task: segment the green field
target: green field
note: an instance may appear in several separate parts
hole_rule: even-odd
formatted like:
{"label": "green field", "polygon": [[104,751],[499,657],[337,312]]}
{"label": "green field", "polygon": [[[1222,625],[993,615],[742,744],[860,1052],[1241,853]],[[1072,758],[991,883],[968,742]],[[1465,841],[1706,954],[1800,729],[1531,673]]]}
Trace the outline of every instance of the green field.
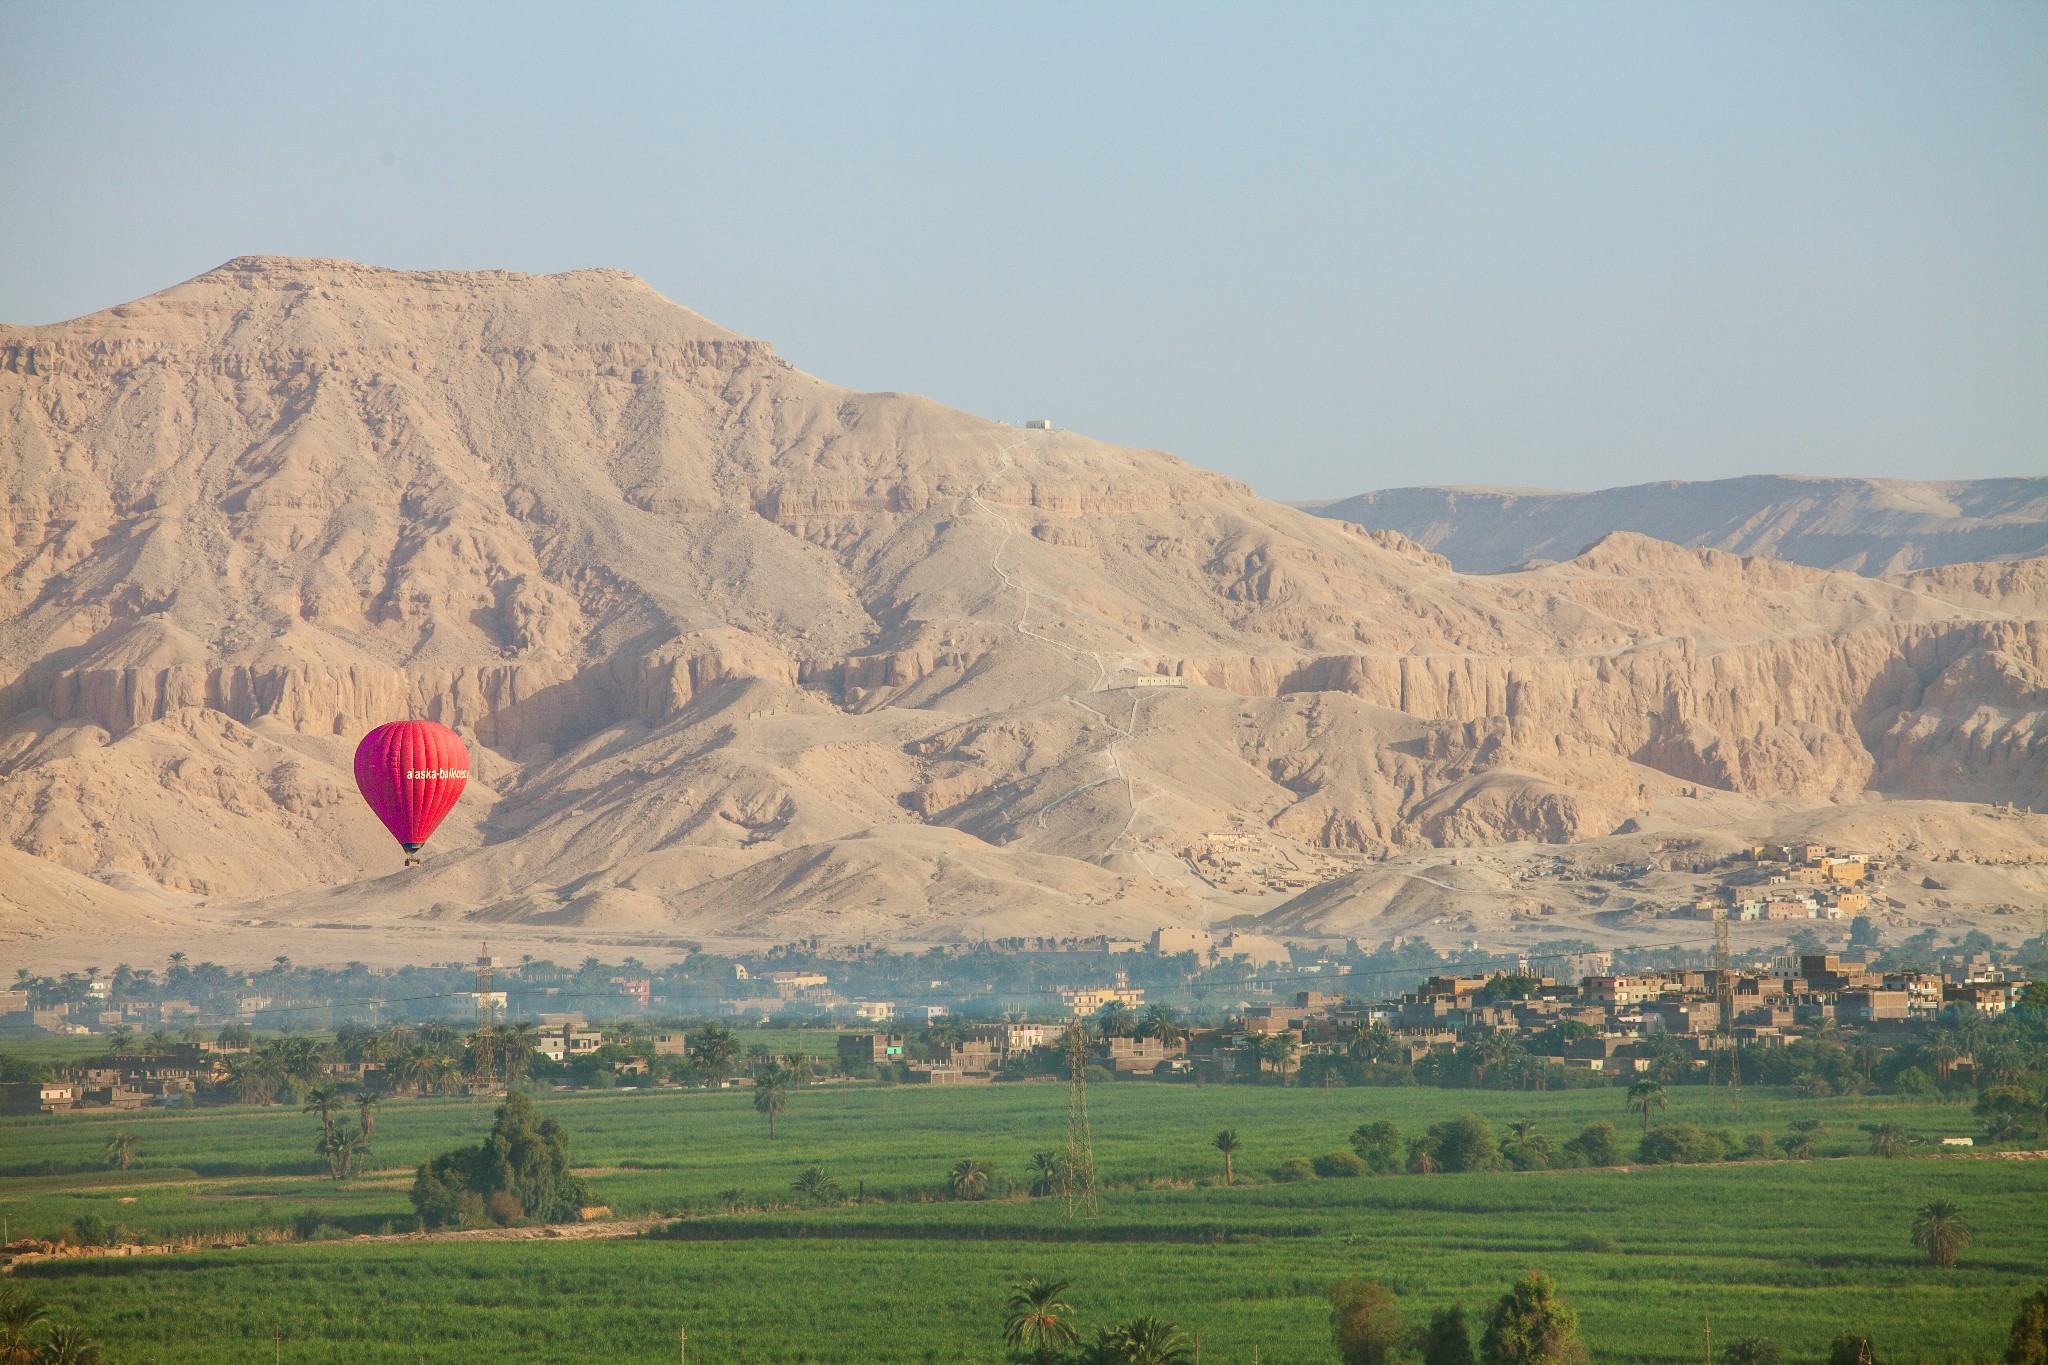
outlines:
{"label": "green field", "polygon": [[[1028,1273],[1064,1277],[1087,1324],[1153,1311],[1201,1334],[1205,1360],[1329,1360],[1322,1294],[1348,1274],[1381,1278],[1418,1312],[1455,1300],[1477,1311],[1526,1268],[1549,1269],[1578,1307],[1596,1361],[1698,1361],[1701,1314],[1712,1315],[1716,1340],[1767,1333],[1795,1360],[1817,1359],[1837,1330],[1860,1324],[1887,1362],[1995,1358],[2017,1301],[2048,1273],[2048,1162],[1867,1156],[1859,1122],[1896,1121],[1924,1137],[1973,1132],[1965,1107],[1752,1092],[1739,1113],[1721,1093],[1677,1088],[1663,1120],[1778,1134],[1794,1116],[1822,1119],[1814,1161],[1493,1175],[1400,1176],[1272,1183],[1279,1160],[1337,1150],[1357,1123],[1388,1117],[1407,1132],[1462,1112],[1536,1120],[1557,1141],[1596,1117],[1628,1124],[1618,1090],[1530,1094],[1435,1090],[1319,1090],[1120,1084],[1090,1088],[1098,1161],[1107,1185],[1098,1218],[1068,1224],[1051,1200],[949,1201],[944,1173],[960,1157],[985,1157],[1021,1180],[1029,1152],[1062,1145],[1066,1090],[1050,1084],[963,1088],[824,1086],[794,1092],[773,1144],[744,1093],[638,1092],[544,1096],[599,1198],[620,1215],[689,1212],[683,1241],[344,1241],[25,1265],[21,1281],[110,1344],[115,1361],[267,1359],[273,1322],[283,1323],[286,1359],[309,1361],[673,1360],[677,1325],[688,1325],[693,1361],[996,1360],[1003,1288]],[[309,1208],[349,1231],[410,1228],[409,1166],[488,1129],[489,1100],[409,1100],[382,1107],[370,1177],[340,1185],[312,1172],[316,1120],[286,1108],[0,1120],[0,1165],[61,1172],[0,1179],[0,1206],[14,1235],[51,1235],[88,1211],[164,1237],[284,1224]],[[1941,1194],[1962,1204],[1977,1235],[1956,1271],[1937,1272],[1906,1241],[1912,1209]],[[865,1203],[813,1210],[792,1205],[789,1180],[816,1161]],[[1224,1189],[1209,1136],[1227,1126],[1242,1134],[1241,1187]],[[121,1176],[88,1169],[113,1131],[136,1136],[137,1168]],[[1574,1233],[1611,1237],[1614,1251],[1570,1250]],[[726,1215],[722,1191],[741,1190],[752,1211]]]}

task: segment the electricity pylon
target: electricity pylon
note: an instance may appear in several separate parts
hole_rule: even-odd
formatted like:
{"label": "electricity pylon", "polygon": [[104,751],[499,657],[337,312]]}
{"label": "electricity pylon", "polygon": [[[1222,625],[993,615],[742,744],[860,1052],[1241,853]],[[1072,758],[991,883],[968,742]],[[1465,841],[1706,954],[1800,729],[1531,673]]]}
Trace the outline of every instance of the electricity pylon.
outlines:
{"label": "electricity pylon", "polygon": [[1729,922],[1725,910],[1717,909],[1714,918],[1719,1042],[1710,1076],[1710,1084],[1723,1064],[1727,1069],[1727,1084],[1733,1092],[1739,1109],[1741,1096],[1740,1067],[1733,1034],[1734,992]]}
{"label": "electricity pylon", "polygon": [[1063,1213],[1070,1218],[1082,1214],[1093,1215],[1098,1212],[1096,1176],[1086,1098],[1086,1070],[1089,1039],[1085,1022],[1077,1018],[1069,1028],[1062,1045],[1070,1067],[1069,1102],[1065,1164],[1060,1181]]}

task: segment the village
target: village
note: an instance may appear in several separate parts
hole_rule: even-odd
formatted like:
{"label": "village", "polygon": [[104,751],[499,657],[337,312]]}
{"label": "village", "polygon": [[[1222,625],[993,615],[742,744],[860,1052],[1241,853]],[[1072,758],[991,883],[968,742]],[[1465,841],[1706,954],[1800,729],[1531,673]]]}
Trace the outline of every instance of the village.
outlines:
{"label": "village", "polygon": [[[1949,949],[1936,965],[1904,966],[1879,961],[1866,918],[1882,865],[1871,856],[1814,846],[1758,846],[1731,867],[1718,894],[1671,908],[1673,918],[1715,920],[1724,954],[1713,964],[1615,970],[1616,953],[1586,946],[1425,975],[1411,990],[1375,993],[1365,983],[1386,978],[1263,936],[1167,926],[1142,943],[1037,940],[1001,946],[1044,963],[1101,961],[1116,965],[1099,984],[1055,984],[1007,999],[939,954],[909,960],[933,973],[915,1002],[841,995],[823,957],[793,969],[721,960],[696,978],[588,961],[575,972],[481,954],[465,971],[464,989],[410,999],[411,1019],[382,999],[337,1027],[337,1045],[316,1041],[294,1009],[332,1019],[337,1009],[278,1001],[259,984],[291,979],[282,960],[270,976],[230,976],[174,963],[163,980],[125,968],[60,983],[25,979],[0,996],[0,1047],[11,1037],[105,1035],[105,1055],[0,1082],[0,1113],[21,1114],[168,1106],[268,1094],[249,1078],[260,1050],[280,1092],[333,1082],[376,1094],[500,1088],[517,1072],[562,1085],[751,1085],[742,1065],[705,1065],[704,1031],[743,1042],[750,1026],[798,1027],[835,1038],[816,1079],[879,1079],[932,1086],[1050,1079],[1064,1075],[1068,1032],[1085,1029],[1087,1067],[1101,1079],[1338,1084],[1423,1083],[1541,1088],[1772,1075],[1771,1058],[1802,1038],[1855,1039],[1867,1055],[1910,1045],[1958,1022],[1993,1020],[2029,996],[2029,973],[1983,949]],[[1859,916],[1850,949],[1782,953],[1737,964],[1725,955],[1727,926],[1746,921],[1837,918]],[[1977,1081],[1975,1057],[1950,1044],[1934,1066],[1943,1085]],[[211,1028],[200,1005],[167,991],[203,981],[234,1018]],[[472,1056],[494,1037],[515,1056]],[[380,1027],[404,1046],[376,1044]],[[280,1036],[259,1044],[264,1024]]]}

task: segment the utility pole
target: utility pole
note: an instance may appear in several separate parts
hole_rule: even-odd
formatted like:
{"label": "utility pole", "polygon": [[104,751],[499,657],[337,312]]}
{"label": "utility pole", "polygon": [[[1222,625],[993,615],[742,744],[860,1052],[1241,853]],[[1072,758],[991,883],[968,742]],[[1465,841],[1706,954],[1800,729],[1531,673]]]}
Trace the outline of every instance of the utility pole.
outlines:
{"label": "utility pole", "polygon": [[679,1365],[686,1365],[686,1328],[679,1326],[678,1331],[679,1359]]}
{"label": "utility pole", "polygon": [[274,1345],[274,1362],[281,1362],[281,1322],[274,1321],[274,1331],[273,1335]]}
{"label": "utility pole", "polygon": [[1703,1315],[1703,1336],[1705,1344],[1705,1365],[1712,1365],[1711,1331],[1710,1320],[1707,1315]]}

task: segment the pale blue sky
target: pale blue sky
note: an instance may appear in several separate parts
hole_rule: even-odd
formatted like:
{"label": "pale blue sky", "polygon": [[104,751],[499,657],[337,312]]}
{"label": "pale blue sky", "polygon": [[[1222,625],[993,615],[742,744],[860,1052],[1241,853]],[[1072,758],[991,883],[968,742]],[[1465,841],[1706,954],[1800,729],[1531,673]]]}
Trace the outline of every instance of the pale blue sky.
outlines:
{"label": "pale blue sky", "polygon": [[1764,472],[1950,477],[2048,472],[2048,4],[1015,5],[107,5],[0,2],[0,320],[41,323],[112,305],[250,252],[336,256],[401,267],[626,268],[720,323],[773,341],[794,363],[843,385],[916,391],[991,417],[1039,416],[1116,441],[1163,447],[1288,499],[1431,481],[1573,487]]}

